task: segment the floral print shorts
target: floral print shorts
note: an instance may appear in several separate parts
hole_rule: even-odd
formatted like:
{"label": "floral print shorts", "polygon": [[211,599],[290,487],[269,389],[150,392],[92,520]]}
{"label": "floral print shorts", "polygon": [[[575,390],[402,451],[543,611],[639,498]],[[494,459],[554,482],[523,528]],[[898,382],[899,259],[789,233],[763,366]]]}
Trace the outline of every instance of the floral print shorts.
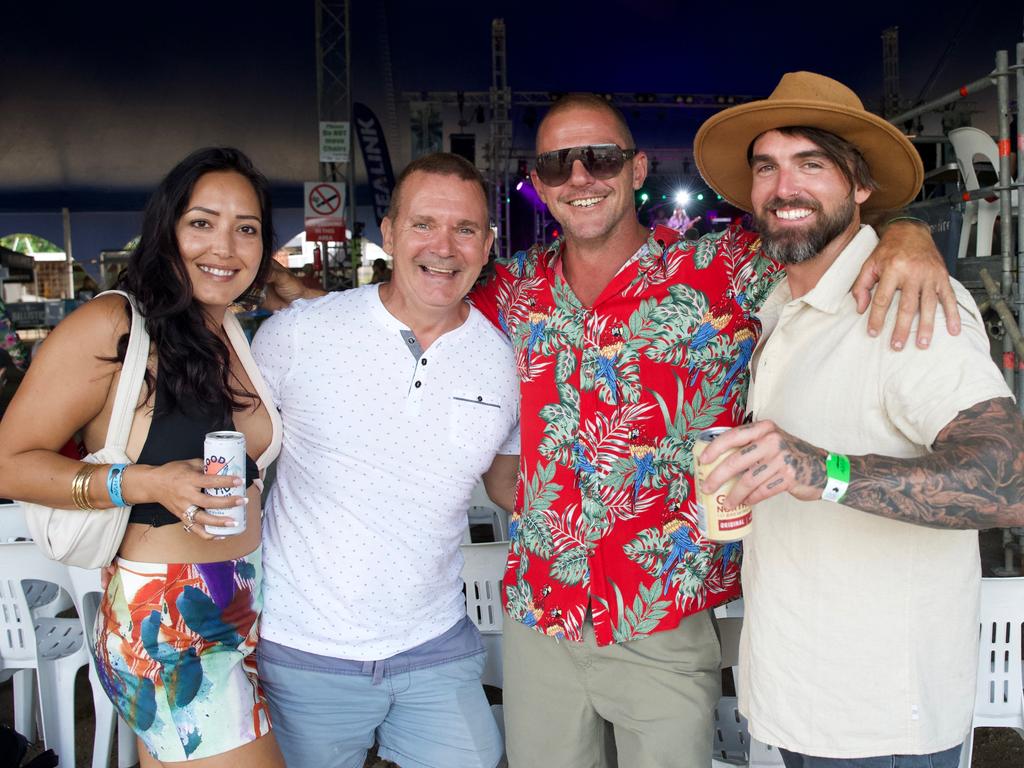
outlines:
{"label": "floral print shorts", "polygon": [[140,563],[119,558],[114,561],[115,573],[107,587],[97,617],[97,640],[95,650],[98,674],[108,696],[154,758],[164,761],[179,761],[208,757],[234,749],[270,731],[268,709],[257,679],[254,653],[262,601],[261,548],[241,558],[214,563],[186,564]]}

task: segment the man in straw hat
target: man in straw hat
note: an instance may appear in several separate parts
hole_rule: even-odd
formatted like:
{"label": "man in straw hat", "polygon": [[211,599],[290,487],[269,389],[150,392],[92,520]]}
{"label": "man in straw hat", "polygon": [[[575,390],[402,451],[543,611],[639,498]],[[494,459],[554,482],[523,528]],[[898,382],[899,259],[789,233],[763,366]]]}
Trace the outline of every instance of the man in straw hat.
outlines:
{"label": "man in straw hat", "polygon": [[[708,462],[736,448],[708,478],[709,493],[730,476],[738,479],[725,504],[758,503],[741,573],[746,601],[738,684],[741,708],[756,739],[782,748],[787,766],[956,766],[972,717],[978,634],[979,561],[976,529],[1024,525],[1024,426],[1003,379],[991,359],[983,322],[969,293],[953,280],[964,332],[951,337],[938,321],[931,351],[910,348],[900,353],[869,340],[849,286],[878,239],[873,229],[860,223],[865,209],[901,207],[916,195],[922,179],[922,164],[910,141],[886,121],[866,111],[853,91],[825,76],[800,72],[785,75],[770,98],[725,110],[704,123],[695,140],[695,159],[706,181],[725,198],[753,214],[766,252],[786,265],[786,274],[757,313],[764,330],[752,356],[749,406],[757,421],[716,438],[703,457]],[[895,311],[888,312],[886,328],[895,325]]]}

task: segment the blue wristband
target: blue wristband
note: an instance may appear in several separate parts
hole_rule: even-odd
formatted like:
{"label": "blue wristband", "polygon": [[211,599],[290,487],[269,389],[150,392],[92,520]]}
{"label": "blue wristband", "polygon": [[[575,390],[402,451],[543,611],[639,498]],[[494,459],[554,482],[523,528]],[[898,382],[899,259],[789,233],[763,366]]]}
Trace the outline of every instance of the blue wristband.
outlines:
{"label": "blue wristband", "polygon": [[109,469],[106,482],[107,490],[112,504],[116,507],[123,507],[127,505],[122,496],[121,489],[123,474],[129,464],[113,464]]}

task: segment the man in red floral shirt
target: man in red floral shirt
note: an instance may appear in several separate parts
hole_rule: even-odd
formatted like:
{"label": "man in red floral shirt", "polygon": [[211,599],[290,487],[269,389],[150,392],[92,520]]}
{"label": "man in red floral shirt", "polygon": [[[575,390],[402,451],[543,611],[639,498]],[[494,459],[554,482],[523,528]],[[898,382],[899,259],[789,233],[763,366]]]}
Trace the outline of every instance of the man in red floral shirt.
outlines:
{"label": "man in red floral shirt", "polygon": [[[539,126],[533,183],[565,235],[556,242],[499,262],[493,277],[471,295],[472,302],[512,338],[521,384],[521,462],[516,511],[510,522],[510,552],[505,580],[505,712],[510,766],[599,766],[617,763],[629,767],[710,765],[712,710],[720,695],[720,651],[709,609],[739,595],[740,546],[712,544],[697,532],[690,452],[696,433],[711,427],[736,425],[744,413],[748,362],[760,329],[753,315],[782,273],[761,251],[757,235],[735,228],[691,242],[676,242],[678,234],[660,227],[652,233],[637,222],[633,196],[647,175],[647,162],[618,111],[596,96],[573,94],[554,105]],[[903,237],[902,250],[926,251],[927,259],[901,257],[887,273],[917,273],[923,288],[904,279],[904,295],[940,301],[956,316],[946,277],[925,230],[905,223],[889,232]],[[614,728],[614,748],[603,737],[609,724]],[[862,274],[865,287],[875,280],[868,266]]]}

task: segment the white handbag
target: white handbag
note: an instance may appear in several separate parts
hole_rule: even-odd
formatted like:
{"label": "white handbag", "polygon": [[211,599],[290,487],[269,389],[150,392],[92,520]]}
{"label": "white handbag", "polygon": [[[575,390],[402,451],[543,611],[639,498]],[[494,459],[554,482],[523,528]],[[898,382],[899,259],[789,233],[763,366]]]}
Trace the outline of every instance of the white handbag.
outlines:
{"label": "white handbag", "polygon": [[[128,523],[130,506],[88,511],[77,509],[60,509],[22,501],[27,526],[35,542],[48,558],[83,568],[97,568],[110,564],[116,555]],[[149,337],[144,320],[131,296],[121,291],[106,291],[124,296],[132,308],[132,318],[128,344],[114,401],[104,447],[84,458],[84,462],[96,464],[131,463],[125,452],[143,381],[149,353]]]}

